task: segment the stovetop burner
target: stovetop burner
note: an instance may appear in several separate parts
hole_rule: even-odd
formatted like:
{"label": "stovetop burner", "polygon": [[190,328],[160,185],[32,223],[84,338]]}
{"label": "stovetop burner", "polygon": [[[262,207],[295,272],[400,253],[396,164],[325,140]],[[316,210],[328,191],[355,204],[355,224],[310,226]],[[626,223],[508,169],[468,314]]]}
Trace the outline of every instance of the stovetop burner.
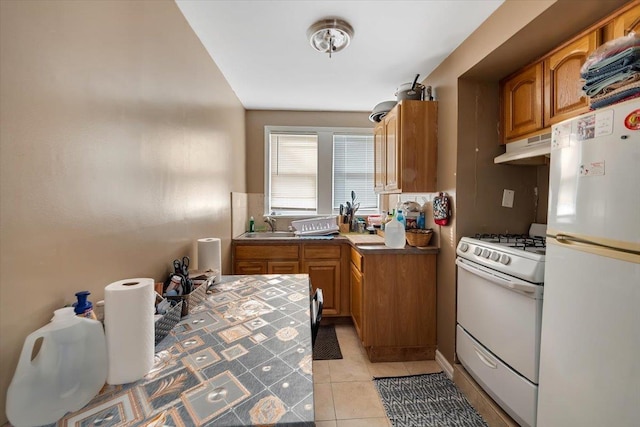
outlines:
{"label": "stovetop burner", "polygon": [[475,234],[474,238],[479,240],[498,244],[504,246],[510,247],[543,254],[545,253],[546,243],[546,238],[539,236],[530,236],[526,234],[479,234]]}

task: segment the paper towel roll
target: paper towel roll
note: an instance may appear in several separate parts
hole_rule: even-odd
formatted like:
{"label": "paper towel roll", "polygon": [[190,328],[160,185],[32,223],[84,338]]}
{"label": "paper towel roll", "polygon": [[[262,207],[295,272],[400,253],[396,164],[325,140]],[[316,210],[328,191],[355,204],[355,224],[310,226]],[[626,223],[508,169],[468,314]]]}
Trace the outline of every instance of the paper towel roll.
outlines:
{"label": "paper towel roll", "polygon": [[218,271],[217,277],[221,274],[221,240],[218,238],[202,238],[198,240],[198,270],[200,271],[210,269]]}
{"label": "paper towel roll", "polygon": [[154,342],[155,338],[154,325],[154,280],[150,278],[136,278],[117,281],[106,286],[104,298],[105,330],[108,360],[108,366],[107,383],[114,385],[129,383],[140,379],[150,371],[153,366],[154,358]]}

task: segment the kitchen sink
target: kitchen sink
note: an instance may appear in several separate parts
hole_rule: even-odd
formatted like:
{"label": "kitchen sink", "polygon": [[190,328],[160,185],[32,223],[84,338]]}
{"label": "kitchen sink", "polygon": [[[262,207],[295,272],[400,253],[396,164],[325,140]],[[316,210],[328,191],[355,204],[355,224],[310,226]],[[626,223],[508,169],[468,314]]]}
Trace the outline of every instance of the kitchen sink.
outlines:
{"label": "kitchen sink", "polygon": [[293,238],[297,236],[293,232],[281,231],[276,231],[274,232],[248,232],[243,235],[243,237],[248,238],[264,239],[277,238]]}

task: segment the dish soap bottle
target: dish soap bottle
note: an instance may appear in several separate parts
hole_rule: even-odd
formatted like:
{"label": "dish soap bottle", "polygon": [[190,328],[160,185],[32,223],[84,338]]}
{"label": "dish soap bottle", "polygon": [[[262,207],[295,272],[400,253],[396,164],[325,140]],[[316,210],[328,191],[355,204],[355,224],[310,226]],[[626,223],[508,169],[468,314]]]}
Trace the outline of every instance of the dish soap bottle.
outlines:
{"label": "dish soap bottle", "polygon": [[249,232],[255,232],[255,223],[254,218],[255,217],[251,216],[249,222]]}
{"label": "dish soap bottle", "polygon": [[397,220],[401,223],[402,223],[406,230],[406,219],[405,217],[402,209],[398,209],[397,212]]}
{"label": "dish soap bottle", "polygon": [[[13,377],[7,391],[6,411],[9,421],[14,425],[37,426],[56,422],[68,412],[79,410],[98,394],[106,380],[108,367],[105,334],[102,325],[99,321],[76,316],[72,307],[66,307],[55,311],[51,322],[27,336]],[[32,360],[32,353],[38,341],[42,342],[40,349]]]}
{"label": "dish soap bottle", "polygon": [[395,215],[385,226],[385,246],[392,248],[400,249],[404,248],[406,236],[405,235],[405,227],[402,223],[398,221],[398,215]]}

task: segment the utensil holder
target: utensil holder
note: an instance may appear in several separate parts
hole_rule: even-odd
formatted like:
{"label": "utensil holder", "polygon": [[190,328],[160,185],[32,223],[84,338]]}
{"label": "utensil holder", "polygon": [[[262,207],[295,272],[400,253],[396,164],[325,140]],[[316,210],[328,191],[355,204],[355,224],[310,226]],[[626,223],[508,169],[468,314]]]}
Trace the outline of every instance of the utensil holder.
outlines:
{"label": "utensil holder", "polygon": [[159,319],[155,323],[155,345],[158,345],[169,333],[181,319],[181,314],[183,305],[183,301],[180,301],[170,309]]}
{"label": "utensil holder", "polygon": [[198,305],[203,302],[206,296],[206,290],[213,280],[213,277],[205,282],[195,287],[192,292],[186,295],[172,296],[166,296],[167,299],[174,301],[182,301],[181,317],[184,317],[193,312],[194,308]]}

